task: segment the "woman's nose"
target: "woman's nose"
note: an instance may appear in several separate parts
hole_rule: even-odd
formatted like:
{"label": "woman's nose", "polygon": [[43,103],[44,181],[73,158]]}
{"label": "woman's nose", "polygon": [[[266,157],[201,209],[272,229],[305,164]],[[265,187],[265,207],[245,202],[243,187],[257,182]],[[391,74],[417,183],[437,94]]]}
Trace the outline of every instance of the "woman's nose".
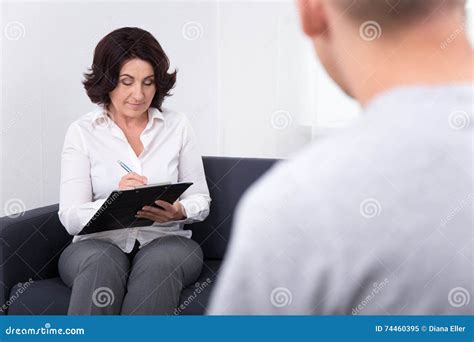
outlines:
{"label": "woman's nose", "polygon": [[139,102],[143,100],[145,96],[143,91],[143,87],[140,85],[139,85],[135,87],[133,91],[133,97],[135,101]]}

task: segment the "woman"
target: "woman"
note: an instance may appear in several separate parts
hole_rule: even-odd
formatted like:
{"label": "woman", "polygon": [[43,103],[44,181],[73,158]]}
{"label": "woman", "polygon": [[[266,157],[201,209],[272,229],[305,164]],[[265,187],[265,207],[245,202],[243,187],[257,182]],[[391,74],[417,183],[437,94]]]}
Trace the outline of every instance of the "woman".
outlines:
{"label": "woman", "polygon": [[[202,252],[200,246],[191,239],[191,231],[182,229],[184,224],[204,220],[209,212],[210,199],[201,158],[188,120],[181,114],[162,108],[163,101],[176,82],[176,71],[168,73],[170,62],[157,40],[148,32],[138,28],[121,28],[105,36],[96,47],[92,66],[83,83],[91,101],[99,105],[101,110],[86,114],[70,125],[67,132],[62,154],[59,216],[68,233],[75,236],[72,243],[61,254],[59,265],[60,276],[72,290],[68,315],[85,314],[171,314],[178,305],[181,290],[196,281],[202,269]],[[160,201],[156,203],[164,209],[146,206],[137,212],[137,216],[155,221],[151,226],[117,230],[77,236],[112,191],[161,182],[191,182],[195,183],[173,204]],[[118,159],[134,171],[127,173],[117,164]]]}

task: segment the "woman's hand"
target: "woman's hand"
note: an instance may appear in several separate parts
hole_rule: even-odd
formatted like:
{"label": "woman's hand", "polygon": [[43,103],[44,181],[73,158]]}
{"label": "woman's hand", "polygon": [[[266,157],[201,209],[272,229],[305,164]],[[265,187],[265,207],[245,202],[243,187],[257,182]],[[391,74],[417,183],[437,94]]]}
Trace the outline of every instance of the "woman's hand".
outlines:
{"label": "woman's hand", "polygon": [[178,201],[173,204],[163,201],[159,200],[154,202],[163,209],[150,206],[145,206],[139,211],[137,213],[136,217],[142,218],[146,218],[156,222],[163,223],[171,221],[176,221],[181,220],[186,218],[186,217],[183,205]]}
{"label": "woman's hand", "polygon": [[134,187],[146,185],[148,181],[146,177],[138,174],[134,172],[130,172],[122,177],[119,183],[119,190],[133,189]]}

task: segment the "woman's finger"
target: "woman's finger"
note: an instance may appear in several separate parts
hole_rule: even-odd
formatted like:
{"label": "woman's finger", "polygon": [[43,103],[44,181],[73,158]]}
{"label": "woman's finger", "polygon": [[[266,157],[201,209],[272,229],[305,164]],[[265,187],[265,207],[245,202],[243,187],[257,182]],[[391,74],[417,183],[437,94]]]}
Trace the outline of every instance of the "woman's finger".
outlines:
{"label": "woman's finger", "polygon": [[142,176],[134,172],[131,172],[124,176],[125,179],[128,180],[135,180],[141,182],[145,184],[147,183],[147,178],[144,176]]}
{"label": "woman's finger", "polygon": [[145,218],[162,223],[165,222],[169,221],[168,220],[167,218],[160,215],[157,215],[150,212],[144,211],[139,211],[136,216],[141,218]]}
{"label": "woman's finger", "polygon": [[145,184],[142,182],[137,180],[131,179],[133,180],[121,180],[121,182],[119,184],[119,189],[122,190],[132,189],[139,186],[143,186]]}
{"label": "woman's finger", "polygon": [[129,180],[125,182],[124,185],[128,187],[135,187],[145,185],[141,182],[136,180]]}
{"label": "woman's finger", "polygon": [[155,201],[155,205],[156,204],[164,209],[165,211],[174,212],[176,211],[176,208],[171,204],[165,201],[159,200]]}
{"label": "woman's finger", "polygon": [[167,220],[171,219],[173,217],[172,213],[168,212],[168,211],[157,208],[150,206],[146,206],[142,208],[141,211],[157,216],[155,217],[160,217]]}
{"label": "woman's finger", "polygon": [[156,215],[162,215],[162,216],[166,214],[166,210],[165,210],[151,206],[145,206],[140,210],[152,213]]}

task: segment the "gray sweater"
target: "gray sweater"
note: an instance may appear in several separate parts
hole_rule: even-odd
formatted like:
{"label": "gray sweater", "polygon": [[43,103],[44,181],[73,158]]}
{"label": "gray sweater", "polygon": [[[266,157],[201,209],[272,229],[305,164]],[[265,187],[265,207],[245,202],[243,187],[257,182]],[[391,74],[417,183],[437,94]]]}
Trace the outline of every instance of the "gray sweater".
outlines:
{"label": "gray sweater", "polygon": [[433,87],[423,86],[394,89],[375,98],[353,125],[337,134],[310,146],[289,161],[282,162],[261,179],[248,191],[239,205],[228,253],[211,301],[209,314],[295,314],[340,315],[362,314],[389,315],[461,315],[474,313],[473,218],[473,84],[452,84]]}

